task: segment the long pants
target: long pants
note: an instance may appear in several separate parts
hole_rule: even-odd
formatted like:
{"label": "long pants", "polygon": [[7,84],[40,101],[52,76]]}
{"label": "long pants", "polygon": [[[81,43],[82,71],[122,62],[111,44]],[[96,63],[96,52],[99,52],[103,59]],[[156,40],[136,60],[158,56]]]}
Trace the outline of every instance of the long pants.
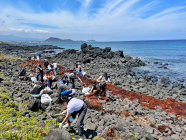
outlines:
{"label": "long pants", "polygon": [[[81,137],[84,133],[84,126],[83,121],[87,111],[87,105],[84,103],[83,107],[78,111],[73,112],[71,115],[73,119],[75,119],[77,114],[79,114],[78,116],[77,125],[78,133]],[[68,119],[68,123],[72,123],[69,121]]]}
{"label": "long pants", "polygon": [[50,87],[51,89],[52,84],[52,80],[47,79],[48,87]]}
{"label": "long pants", "polygon": [[57,72],[57,67],[55,67],[54,69],[54,73],[56,76]]}
{"label": "long pants", "polygon": [[45,81],[43,79],[43,73],[38,73],[37,76],[37,81],[38,81],[40,74],[41,76],[41,82]]}
{"label": "long pants", "polygon": [[74,79],[76,78],[70,78],[70,80],[72,83],[72,88],[76,88],[75,87]]}

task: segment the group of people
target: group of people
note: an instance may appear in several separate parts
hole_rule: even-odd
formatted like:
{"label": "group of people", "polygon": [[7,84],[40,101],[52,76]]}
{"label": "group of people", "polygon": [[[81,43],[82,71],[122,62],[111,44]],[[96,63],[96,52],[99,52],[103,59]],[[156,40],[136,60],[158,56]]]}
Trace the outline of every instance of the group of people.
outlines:
{"label": "group of people", "polygon": [[[82,84],[82,80],[76,75],[82,71],[76,69],[76,71],[77,72],[71,73],[68,72],[63,74],[62,78],[58,81],[55,88],[57,89],[58,93],[58,101],[60,105],[66,106],[67,109],[62,112],[66,116],[62,122],[60,123],[59,128],[70,128],[72,122],[76,117],[78,113],[77,125],[78,133],[80,135],[80,139],[78,140],[85,140],[86,138],[84,134],[84,126],[83,121],[85,117],[87,110],[87,105],[82,100],[72,97],[76,94],[75,83],[75,79],[78,79]],[[48,94],[49,92],[47,86],[50,88],[52,87],[52,76],[57,74],[57,63],[52,63],[50,64],[46,62],[43,69],[41,65],[38,65],[37,70],[37,80],[39,80],[39,76],[41,77],[40,80],[41,80],[40,84],[35,85],[32,91],[31,90],[31,95],[32,97],[41,99],[42,94]],[[105,96],[106,90],[106,83],[111,81],[108,75],[107,77],[107,73],[105,73],[97,79],[97,83],[96,81],[93,82],[93,86],[88,96],[101,96],[101,98]],[[47,79],[47,84],[45,83],[43,77],[45,72],[45,76]],[[72,83],[72,87],[68,87],[70,82]],[[23,71],[24,74],[27,71]],[[65,125],[66,121],[68,123]],[[78,69],[80,67],[78,66],[77,66]],[[53,73],[54,70],[54,75]],[[75,67],[76,68],[76,64]]]}

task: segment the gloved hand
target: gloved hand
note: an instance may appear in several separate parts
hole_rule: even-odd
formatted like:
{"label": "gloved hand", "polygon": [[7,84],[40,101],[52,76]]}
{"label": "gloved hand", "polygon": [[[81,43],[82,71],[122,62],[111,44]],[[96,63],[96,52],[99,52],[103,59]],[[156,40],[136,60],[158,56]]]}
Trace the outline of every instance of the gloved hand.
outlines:
{"label": "gloved hand", "polygon": [[67,114],[66,110],[62,112],[63,115]]}
{"label": "gloved hand", "polygon": [[62,129],[64,125],[65,124],[60,123],[59,126],[60,129]]}

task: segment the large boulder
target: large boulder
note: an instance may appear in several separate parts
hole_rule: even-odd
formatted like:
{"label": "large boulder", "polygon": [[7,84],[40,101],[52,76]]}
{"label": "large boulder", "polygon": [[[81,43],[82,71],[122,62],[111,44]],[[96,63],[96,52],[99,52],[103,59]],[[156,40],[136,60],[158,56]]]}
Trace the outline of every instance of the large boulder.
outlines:
{"label": "large boulder", "polygon": [[27,106],[29,110],[33,111],[37,111],[38,109],[42,109],[41,106],[41,100],[39,99],[34,98],[30,100]]}
{"label": "large boulder", "polygon": [[62,129],[56,128],[58,129],[53,129],[49,131],[44,140],[72,140],[72,139],[68,131],[65,129],[64,128]]}

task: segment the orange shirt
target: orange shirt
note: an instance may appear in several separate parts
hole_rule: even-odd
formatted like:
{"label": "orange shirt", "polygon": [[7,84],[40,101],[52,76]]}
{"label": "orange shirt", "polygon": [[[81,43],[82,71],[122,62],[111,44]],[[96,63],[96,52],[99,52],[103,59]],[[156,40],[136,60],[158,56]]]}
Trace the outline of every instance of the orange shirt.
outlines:
{"label": "orange shirt", "polygon": [[53,72],[51,70],[49,73],[48,71],[45,75],[46,78],[50,80],[52,80]]}

